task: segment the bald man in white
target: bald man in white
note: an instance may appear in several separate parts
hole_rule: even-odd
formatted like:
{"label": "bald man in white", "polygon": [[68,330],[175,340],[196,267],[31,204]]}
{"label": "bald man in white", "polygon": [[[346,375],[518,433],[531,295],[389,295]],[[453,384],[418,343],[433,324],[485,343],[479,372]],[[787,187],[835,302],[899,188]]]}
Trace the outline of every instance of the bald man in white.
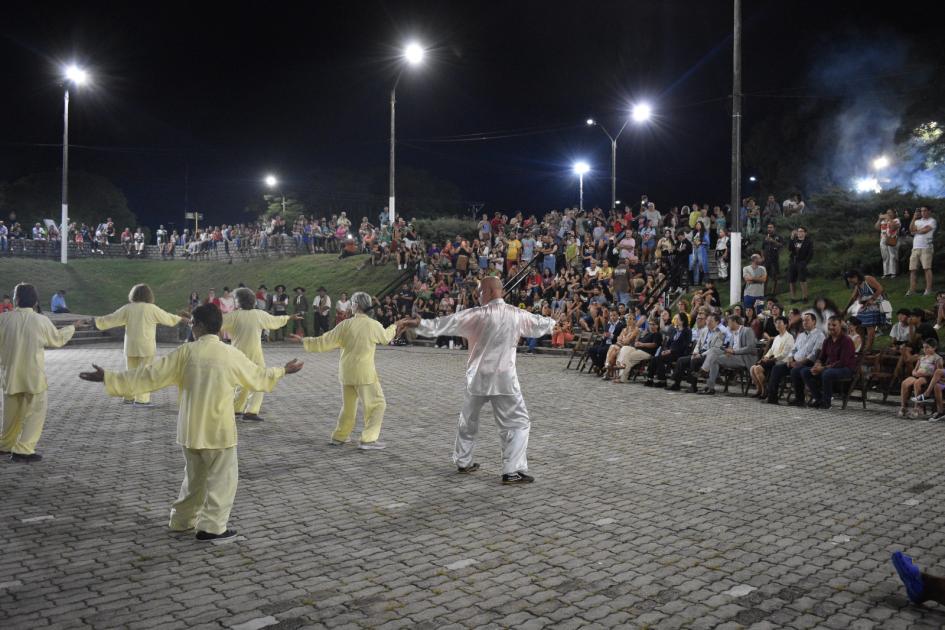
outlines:
{"label": "bald man in white", "polygon": [[516,360],[518,340],[522,337],[537,338],[551,333],[556,320],[525,311],[504,302],[501,282],[497,277],[489,276],[480,281],[477,294],[481,306],[461,311],[452,315],[429,320],[405,319],[398,323],[403,327],[416,327],[417,334],[425,337],[458,336],[466,338],[469,344],[469,358],[467,362],[465,399],[459,419],[453,459],[460,473],[469,473],[479,469],[479,464],[473,462],[473,452],[479,425],[479,413],[486,401],[491,403],[502,443],[503,457],[502,484],[532,483],[535,479],[527,474],[527,450],[530,422],[517,377]]}

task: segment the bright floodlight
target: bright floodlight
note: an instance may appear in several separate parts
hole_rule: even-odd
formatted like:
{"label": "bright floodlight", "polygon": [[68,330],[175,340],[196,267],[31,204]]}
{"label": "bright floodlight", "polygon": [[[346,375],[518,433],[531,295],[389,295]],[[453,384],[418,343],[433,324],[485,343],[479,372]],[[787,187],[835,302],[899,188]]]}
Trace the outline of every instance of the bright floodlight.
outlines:
{"label": "bright floodlight", "polygon": [[635,122],[644,122],[649,120],[652,112],[651,108],[648,104],[642,103],[641,104],[635,105],[632,110],[632,117]]}
{"label": "bright floodlight", "polygon": [[407,46],[404,52],[404,56],[408,63],[412,65],[416,65],[422,62],[425,52],[423,48],[419,44],[414,42],[407,45]]}
{"label": "bright floodlight", "polygon": [[595,125],[595,121],[593,118],[589,118],[586,120],[586,124],[589,126],[591,126]]}
{"label": "bright floodlight", "polygon": [[66,79],[77,85],[84,85],[88,80],[88,72],[73,64],[65,68],[65,72],[64,72]]}
{"label": "bright floodlight", "polygon": [[265,177],[265,182],[267,186],[271,188],[277,186],[278,182],[277,178],[273,175],[270,174]]}
{"label": "bright floodlight", "polygon": [[757,180],[758,179],[754,176],[750,176],[749,179],[750,182],[756,182]]}
{"label": "bright floodlight", "polygon": [[576,162],[573,167],[575,174],[582,175],[588,172],[590,167],[586,162]]}
{"label": "bright floodlight", "polygon": [[882,191],[882,189],[876,177],[864,177],[855,180],[854,185],[855,191],[859,193],[865,193],[869,192],[878,193]]}
{"label": "bright floodlight", "polygon": [[872,163],[874,170],[880,170],[885,168],[890,165],[890,161],[888,157],[883,155],[873,160],[873,163]]}

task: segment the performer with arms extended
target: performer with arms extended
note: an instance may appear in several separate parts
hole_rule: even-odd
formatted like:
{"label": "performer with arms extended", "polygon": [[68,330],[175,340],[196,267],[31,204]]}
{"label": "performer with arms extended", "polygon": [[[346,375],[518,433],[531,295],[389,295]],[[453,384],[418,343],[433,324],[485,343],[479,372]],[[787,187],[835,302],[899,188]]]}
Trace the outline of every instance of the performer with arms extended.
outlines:
{"label": "performer with arms extended", "polygon": [[429,320],[411,319],[401,320],[398,325],[416,328],[417,334],[427,337],[458,336],[467,338],[469,346],[469,358],[467,363],[465,399],[459,419],[453,459],[460,473],[474,472],[480,465],[473,462],[473,452],[479,425],[479,412],[486,402],[491,402],[503,449],[503,465],[502,484],[532,483],[535,479],[528,475],[526,454],[530,425],[530,420],[521,392],[516,370],[516,354],[519,337],[537,338],[551,333],[556,323],[554,319],[531,313],[508,304],[502,298],[502,286],[498,277],[489,276],[482,279],[477,290],[480,307],[463,310],[451,315]]}
{"label": "performer with arms extended", "polygon": [[178,499],[172,506],[169,527],[172,531],[184,532],[196,528],[196,539],[204,541],[231,538],[237,533],[227,527],[238,483],[237,436],[232,394],[237,385],[253,391],[271,391],[283,376],[300,370],[304,364],[294,359],[285,364],[284,368],[263,368],[253,363],[239,350],[223,343],[218,335],[222,325],[222,313],[214,304],[204,304],[193,311],[194,342],[181,345],[178,349],[154,363],[124,372],[111,372],[94,365],[95,371],[78,374],[84,380],[105,383],[106,393],[111,396],[131,396],[177,385],[179,405],[177,439],[182,448],[185,461],[185,476]]}

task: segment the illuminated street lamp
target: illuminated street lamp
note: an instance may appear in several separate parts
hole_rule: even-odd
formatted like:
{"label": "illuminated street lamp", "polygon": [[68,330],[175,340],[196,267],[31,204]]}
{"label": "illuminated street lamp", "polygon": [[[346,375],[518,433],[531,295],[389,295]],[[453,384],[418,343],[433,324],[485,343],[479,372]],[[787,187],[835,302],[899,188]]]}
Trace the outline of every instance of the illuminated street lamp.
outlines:
{"label": "illuminated street lamp", "polygon": [[61,264],[67,264],[68,260],[68,150],[69,145],[68,134],[69,106],[69,85],[73,84],[77,88],[89,82],[88,72],[73,63],[63,69],[63,77],[65,85],[64,93],[63,138],[62,182],[61,205],[60,241],[61,253]]}
{"label": "illuminated street lamp", "polygon": [[[401,67],[391,91],[390,104],[390,143],[389,192],[389,217],[390,223],[393,227],[395,220],[395,148],[396,144],[395,127],[395,115],[396,89],[403,74],[404,67]],[[418,42],[411,42],[404,49],[402,56],[407,66],[416,66],[422,63],[425,56],[425,50]]]}
{"label": "illuminated street lamp", "polygon": [[[268,174],[264,180],[266,185],[271,189],[275,189],[279,185],[279,181],[277,177],[272,174]],[[280,188],[281,201],[283,218],[285,217],[286,209],[286,204],[284,192]]]}
{"label": "illuminated street lamp", "polygon": [[616,155],[617,141],[631,119],[639,124],[649,120],[652,114],[651,107],[647,104],[641,103],[633,106],[630,117],[624,123],[616,135],[611,135],[604,126],[591,117],[586,120],[586,126],[596,126],[608,137],[611,142],[611,210],[617,207],[616,195]]}
{"label": "illuminated street lamp", "polygon": [[884,169],[890,165],[890,160],[887,156],[882,155],[873,160],[872,165],[874,170],[878,171]]}
{"label": "illuminated street lamp", "polygon": [[574,164],[573,169],[575,174],[579,175],[579,207],[580,211],[583,211],[583,177],[590,169],[589,165],[585,162],[581,161]]}

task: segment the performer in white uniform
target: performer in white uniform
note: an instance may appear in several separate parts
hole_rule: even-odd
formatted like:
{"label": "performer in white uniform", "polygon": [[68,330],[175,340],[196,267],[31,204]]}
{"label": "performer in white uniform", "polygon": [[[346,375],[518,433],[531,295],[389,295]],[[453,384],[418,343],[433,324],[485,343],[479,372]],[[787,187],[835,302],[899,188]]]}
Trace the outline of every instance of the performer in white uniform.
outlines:
{"label": "performer in white uniform", "polygon": [[481,280],[477,293],[481,306],[464,310],[449,316],[426,320],[412,319],[402,320],[401,325],[415,327],[417,334],[427,337],[460,336],[468,339],[469,355],[466,370],[466,388],[464,404],[459,419],[453,459],[461,473],[474,472],[480,465],[472,461],[481,408],[487,402],[491,402],[503,449],[503,465],[502,484],[530,483],[535,480],[528,475],[526,454],[530,424],[528,413],[521,392],[516,370],[516,351],[519,337],[537,338],[551,333],[556,323],[554,319],[531,313],[503,302],[500,279],[490,276]]}

